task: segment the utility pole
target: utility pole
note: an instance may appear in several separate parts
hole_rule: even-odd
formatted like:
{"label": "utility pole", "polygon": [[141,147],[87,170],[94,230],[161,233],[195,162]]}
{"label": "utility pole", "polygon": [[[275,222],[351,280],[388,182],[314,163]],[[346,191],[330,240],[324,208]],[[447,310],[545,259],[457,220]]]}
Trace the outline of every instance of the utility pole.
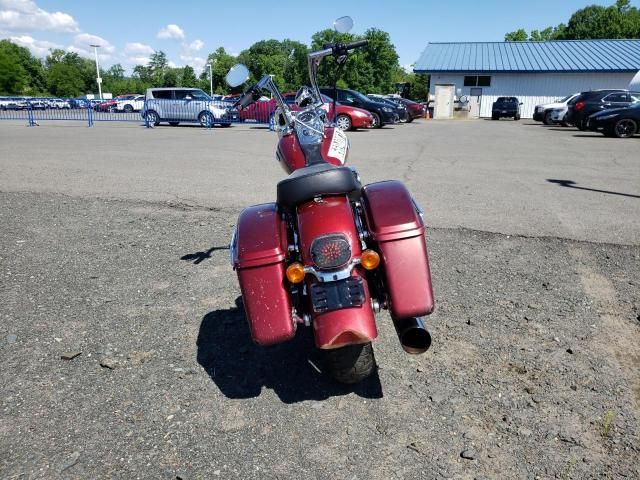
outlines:
{"label": "utility pole", "polygon": [[97,49],[102,46],[100,45],[94,44],[90,45],[90,46],[94,48],[97,77],[97,81],[99,92],[99,97],[101,101],[102,99],[102,92],[101,87],[102,79],[100,76],[99,65]]}
{"label": "utility pole", "polygon": [[209,69],[210,87],[210,96],[213,97],[212,78],[212,67],[211,63],[207,63],[208,69]]}

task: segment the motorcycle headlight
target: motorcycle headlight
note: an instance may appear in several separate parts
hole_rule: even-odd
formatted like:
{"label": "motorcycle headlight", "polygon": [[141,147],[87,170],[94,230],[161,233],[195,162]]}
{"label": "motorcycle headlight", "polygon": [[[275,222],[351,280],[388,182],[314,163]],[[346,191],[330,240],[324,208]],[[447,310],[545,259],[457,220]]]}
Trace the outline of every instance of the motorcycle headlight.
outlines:
{"label": "motorcycle headlight", "polygon": [[391,113],[393,110],[389,107],[383,107],[382,110],[388,113]]}

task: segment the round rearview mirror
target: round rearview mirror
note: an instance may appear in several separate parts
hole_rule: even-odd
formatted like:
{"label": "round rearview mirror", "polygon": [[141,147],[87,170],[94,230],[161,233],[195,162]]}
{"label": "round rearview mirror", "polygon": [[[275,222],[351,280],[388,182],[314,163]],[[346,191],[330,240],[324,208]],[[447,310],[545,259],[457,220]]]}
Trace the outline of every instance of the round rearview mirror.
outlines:
{"label": "round rearview mirror", "polygon": [[350,16],[344,16],[339,18],[334,21],[334,29],[339,33],[347,33],[353,28],[354,22]]}
{"label": "round rearview mirror", "polygon": [[236,64],[230,69],[225,78],[228,85],[232,87],[236,87],[242,84],[248,80],[249,76],[249,72],[246,66],[240,64]]}

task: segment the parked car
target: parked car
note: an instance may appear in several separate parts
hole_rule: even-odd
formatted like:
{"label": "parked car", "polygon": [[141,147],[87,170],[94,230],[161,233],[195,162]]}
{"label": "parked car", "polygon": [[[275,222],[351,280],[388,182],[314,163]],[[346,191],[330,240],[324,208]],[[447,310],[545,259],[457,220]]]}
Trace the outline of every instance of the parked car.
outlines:
{"label": "parked car", "polygon": [[95,111],[110,112],[115,112],[117,109],[117,105],[118,101],[132,100],[136,97],[141,96],[140,94],[125,94],[114,97],[114,99],[106,100],[95,106]]}
{"label": "parked car", "polygon": [[394,97],[394,99],[404,104],[407,109],[408,117],[407,122],[410,123],[415,119],[424,117],[426,109],[424,105],[409,99],[398,97]]}
{"label": "parked car", "polygon": [[71,107],[69,101],[58,98],[52,98],[54,99],[49,99],[49,107],[53,109],[70,109]]}
{"label": "parked car", "polygon": [[602,133],[606,136],[621,138],[629,138],[640,132],[640,102],[637,102],[634,106],[614,109],[609,109],[592,114],[587,120],[585,125],[588,130]]}
{"label": "parked car", "polygon": [[116,101],[116,110],[120,112],[131,113],[135,111],[140,111],[143,109],[145,101],[145,95],[139,95],[132,98],[119,100]]}
{"label": "parked car", "polygon": [[0,100],[0,109],[5,110],[21,110],[27,107],[27,103],[24,99],[16,97],[5,97]]}
{"label": "parked car", "polygon": [[[372,114],[374,121],[372,128],[380,128],[386,124],[391,123],[398,123],[399,117],[394,108],[383,103],[374,101],[356,90],[337,88],[337,100],[340,104],[360,108],[366,110]],[[325,87],[320,89],[322,94],[326,95],[327,97],[332,98],[334,93],[334,89]]]}
{"label": "parked car", "polygon": [[547,104],[537,105],[534,110],[533,119],[535,121],[542,122],[546,125],[552,125],[555,123],[560,123],[560,121],[554,121],[554,118],[562,118],[559,113],[554,114],[554,111],[563,109],[566,115],[567,105],[571,100],[579,95],[579,93],[574,93],[556,101],[556,102]]}
{"label": "parked car", "polygon": [[512,118],[517,121],[520,120],[521,116],[520,107],[522,104],[517,97],[498,97],[492,106],[492,120],[498,120],[501,118]]}
{"label": "parked car", "polygon": [[31,99],[27,101],[28,108],[29,107],[33,110],[44,110],[48,108],[48,104],[43,100],[39,99]]}
{"label": "parked car", "polygon": [[240,117],[237,110],[232,107],[232,103],[223,101],[214,101],[210,96],[200,89],[178,87],[174,88],[149,88],[146,92],[143,103],[142,115],[150,123],[157,125],[161,122],[167,122],[173,126],[177,125],[181,122],[197,122],[204,126],[212,126],[216,124],[223,126],[229,126],[232,121],[239,121]]}
{"label": "parked car", "polygon": [[[337,127],[344,131],[348,131],[363,128],[369,128],[373,126],[374,119],[371,113],[364,109],[345,105],[336,101],[336,123]],[[329,97],[323,94],[322,99],[328,113],[330,119],[334,119],[333,104],[333,100]],[[289,93],[285,95],[285,101],[291,105],[294,111],[299,109],[295,103],[295,93]]]}
{"label": "parked car", "polygon": [[568,110],[566,119],[567,123],[574,125],[580,130],[586,130],[586,120],[593,114],[599,111],[610,109],[626,107],[638,102],[640,93],[621,89],[602,89],[583,92],[568,103]]}
{"label": "parked car", "polygon": [[398,120],[401,122],[407,122],[409,117],[406,106],[395,99],[379,95],[370,94],[366,96],[376,102],[384,103],[394,109],[395,112],[398,116]]}
{"label": "parked car", "polygon": [[69,103],[72,109],[81,108],[87,108],[90,106],[90,102],[88,100],[80,98],[71,98],[70,100],[69,98]]}
{"label": "parked car", "polygon": [[[370,128],[373,122],[373,117],[368,111],[355,107],[345,106],[336,101],[336,109],[337,115],[336,122],[339,128],[343,130],[353,130],[361,128]],[[275,99],[270,99],[267,97],[263,97],[240,112],[240,118],[244,121],[252,120],[264,123],[271,123],[273,115],[277,107],[277,103]],[[287,92],[282,95],[285,101],[294,112],[300,109],[295,103],[296,92]],[[333,100],[323,94],[322,100],[326,106],[329,118],[333,118]]]}

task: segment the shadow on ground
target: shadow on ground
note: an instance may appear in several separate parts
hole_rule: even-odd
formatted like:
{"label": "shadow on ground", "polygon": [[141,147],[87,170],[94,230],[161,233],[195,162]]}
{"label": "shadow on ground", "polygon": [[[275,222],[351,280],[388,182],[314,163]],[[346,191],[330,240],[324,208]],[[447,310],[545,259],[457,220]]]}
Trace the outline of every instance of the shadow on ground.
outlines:
{"label": "shadow on ground", "polygon": [[[364,398],[382,398],[383,394],[377,371],[364,381],[354,386],[339,385],[325,372],[321,351],[315,348],[311,328],[300,327],[293,340],[278,345],[267,347],[257,346],[252,342],[240,297],[238,297],[235,308],[218,310],[210,312],[203,317],[197,341],[197,360],[226,397],[236,399],[259,397],[264,388],[272,389],[284,403],[288,404],[308,400],[323,400],[330,397],[354,393]],[[311,362],[324,372],[320,374],[309,362]]]}

